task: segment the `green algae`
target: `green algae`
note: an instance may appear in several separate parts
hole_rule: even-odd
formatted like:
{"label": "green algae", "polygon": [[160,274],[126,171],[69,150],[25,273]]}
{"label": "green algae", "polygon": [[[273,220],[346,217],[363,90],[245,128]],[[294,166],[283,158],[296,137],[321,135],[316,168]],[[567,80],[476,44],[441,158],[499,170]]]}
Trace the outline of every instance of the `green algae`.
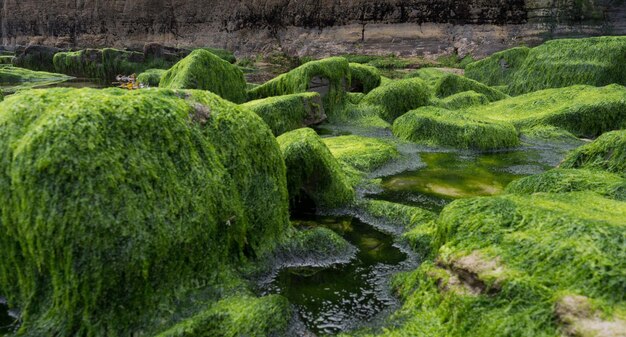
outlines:
{"label": "green algae", "polygon": [[456,110],[473,106],[484,105],[491,101],[483,94],[470,90],[451,95],[438,101],[437,105],[443,108],[450,110]]}
{"label": "green algae", "polygon": [[449,72],[444,71],[440,69],[434,68],[424,68],[413,71],[405,75],[405,78],[419,78],[425,81],[430,87],[434,89],[438,81],[440,80],[449,74]]}
{"label": "green algae", "polygon": [[395,145],[389,141],[373,138],[351,135],[345,136],[324,138],[323,141],[329,149],[333,156],[343,163],[359,171],[366,172],[372,172],[400,155]]}
{"label": "green algae", "polygon": [[283,134],[277,138],[279,144],[282,151],[287,169],[287,179],[289,195],[291,205],[298,205],[303,199],[308,198],[313,201],[316,207],[325,208],[337,208],[350,203],[354,197],[354,190],[350,185],[336,158],[335,159],[320,137],[312,129],[304,128]]}
{"label": "green algae", "polygon": [[626,38],[621,36],[608,36],[579,39],[562,39],[550,41],[529,50],[521,49],[495,54],[485,60],[467,66],[467,76],[491,85],[508,84],[507,90],[512,95],[518,95],[548,88],[566,87],[578,84],[586,84],[596,86],[604,86],[610,84],[626,84],[625,76],[626,72]]}
{"label": "green algae", "polygon": [[594,170],[603,170],[621,175],[626,177],[626,131],[619,131],[607,132],[591,143],[581,147],[569,154],[560,167],[567,168],[582,168]]}
{"label": "green algae", "polygon": [[15,58],[15,56],[11,55],[0,55],[0,65],[12,65]]}
{"label": "green algae", "polygon": [[157,67],[153,64],[144,63],[144,57],[143,53],[106,48],[104,49],[88,49],[70,52],[60,52],[55,54],[53,59],[54,67],[56,72],[78,77],[94,79],[104,81],[113,81],[117,75],[129,75],[135,73],[140,73],[147,69]]}
{"label": "green algae", "polygon": [[353,89],[352,91],[361,92],[366,94],[381,85],[381,77],[378,70],[372,66],[364,65],[357,63],[350,63],[349,65],[351,77],[351,85]]}
{"label": "green algae", "polygon": [[362,99],[360,105],[367,105],[376,107],[380,110],[379,115],[388,122],[392,122],[406,112],[428,104],[430,100],[432,93],[424,81],[418,78],[412,78],[395,81],[381,86],[373,90]]}
{"label": "green algae", "polygon": [[246,83],[242,72],[237,67],[205,50],[202,49],[194,51],[188,56],[170,68],[162,77],[159,86],[160,88],[175,89],[198,89],[207,90],[235,103],[242,103],[246,101]]}
{"label": "green algae", "polygon": [[71,79],[71,77],[61,74],[38,71],[34,71],[17,67],[9,66],[7,67],[0,67],[0,85],[2,86],[2,90],[8,93],[12,93],[20,90],[60,83]]}
{"label": "green algae", "polygon": [[434,86],[435,95],[440,98],[444,98],[449,96],[467,91],[473,91],[485,95],[490,102],[502,100],[509,96],[496,89],[492,88],[474,80],[461,76],[453,74],[447,74],[439,79]]}
{"label": "green algae", "polygon": [[602,171],[593,171],[582,169],[554,169],[542,174],[531,176],[516,180],[509,184],[506,188],[506,193],[521,194],[548,193],[561,193],[581,191],[592,191],[607,197],[616,199],[626,201],[626,180],[622,177],[616,174]]}
{"label": "green algae", "polygon": [[314,91],[319,92],[323,99],[324,105],[324,109],[329,117],[332,117],[335,109],[343,103],[347,89],[350,87],[350,68],[347,60],[340,57],[333,57],[317,61],[308,62],[289,72],[281,75],[259,86],[254,88],[248,92],[249,99],[259,99],[273,96],[277,96]]}
{"label": "green algae", "polygon": [[479,106],[466,109],[466,113],[472,116],[511,123],[519,129],[525,129],[540,126],[551,126],[565,130],[579,137],[594,138],[605,132],[626,127],[626,88],[619,85],[611,85],[604,87],[594,87],[582,85],[572,86],[573,87],[543,90],[499,101],[483,106]]}
{"label": "green algae", "polygon": [[289,226],[285,169],[279,147],[270,131],[259,117],[207,92],[142,91],[53,89],[31,91],[10,96],[0,106],[1,172],[0,185],[4,191],[0,205],[1,248],[0,288],[11,304],[21,309],[22,319],[21,334],[29,336],[46,335],[108,336],[129,334],[147,329],[147,320],[172,315],[160,306],[192,289],[211,286],[220,279],[216,274],[233,262],[271,250]]}
{"label": "green algae", "polygon": [[583,142],[571,133],[567,131],[553,126],[547,125],[538,125],[532,127],[521,130],[521,135],[525,140],[529,140],[535,142],[556,143],[581,143]]}
{"label": "green algae", "polygon": [[161,79],[167,70],[161,69],[147,69],[147,70],[138,75],[136,79],[139,83],[153,87],[158,87]]}
{"label": "green algae", "polygon": [[506,122],[487,119],[475,118],[470,115],[435,107],[425,107],[409,112],[397,119],[393,125],[393,134],[401,139],[423,144],[439,146],[445,146],[463,149],[477,149],[482,150],[497,149],[513,147],[519,144],[519,139],[514,126]]}
{"label": "green algae", "polygon": [[240,106],[250,109],[259,115],[270,127],[274,135],[278,136],[286,132],[310,125],[322,122],[326,117],[323,107],[322,100],[319,94],[314,92],[304,93],[272,97],[251,101],[243,104]]}

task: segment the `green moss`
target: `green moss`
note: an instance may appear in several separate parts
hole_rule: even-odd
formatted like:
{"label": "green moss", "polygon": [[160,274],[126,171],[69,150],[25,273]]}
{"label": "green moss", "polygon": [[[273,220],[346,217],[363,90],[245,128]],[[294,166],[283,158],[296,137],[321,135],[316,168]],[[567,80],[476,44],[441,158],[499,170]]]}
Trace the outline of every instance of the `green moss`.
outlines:
{"label": "green moss", "polygon": [[15,56],[9,55],[0,55],[0,65],[12,65],[15,58]]}
{"label": "green moss", "polygon": [[235,57],[233,52],[231,51],[219,48],[212,48],[206,47],[201,49],[208,51],[222,59],[232,64],[236,63],[237,62],[236,57]]}
{"label": "green moss", "polygon": [[563,143],[582,143],[582,141],[580,140],[571,133],[565,130],[555,127],[548,125],[538,125],[533,127],[526,129],[521,130],[522,137],[526,140],[535,141],[548,142],[553,144],[558,142]]}
{"label": "green moss", "polygon": [[[323,99],[324,104],[324,108],[328,116],[332,117],[336,108],[342,105],[345,97],[346,91],[350,86],[350,70],[348,61],[343,58],[336,57],[315,61],[311,61],[285,74],[279,76],[249,91],[249,99],[256,99],[312,91],[319,92]],[[327,81],[328,87],[312,87],[311,84],[322,85],[324,81]]]}
{"label": "green moss", "polygon": [[[347,241],[337,233],[330,229],[322,227],[315,227],[299,230],[293,230],[290,236],[277,248],[273,262],[282,268],[286,266],[293,266],[305,264],[324,265],[335,263],[337,259],[346,256],[350,257],[354,255],[354,247]],[[309,224],[295,222],[294,225],[301,227],[308,227]]]}
{"label": "green moss", "polygon": [[161,79],[164,74],[167,71],[163,69],[148,69],[137,76],[137,81],[142,84],[147,85],[151,87],[158,87]]}
{"label": "green moss", "polygon": [[404,140],[438,146],[445,146],[463,149],[478,149],[482,150],[512,147],[518,145],[519,141],[515,128],[509,123],[484,119],[479,119],[454,111],[433,107],[423,107],[403,115],[394,122],[393,131],[394,135]]}
{"label": "green moss", "polygon": [[397,118],[408,111],[428,104],[432,93],[424,81],[418,78],[413,78],[394,81],[386,85],[381,86],[373,90],[363,98],[360,104],[374,106],[380,108],[380,113],[382,118],[389,122],[393,122]]}
{"label": "green moss", "polygon": [[443,99],[438,102],[438,106],[447,109],[451,110],[455,110],[469,107],[479,105],[485,105],[491,101],[483,94],[470,90],[451,95]]}
{"label": "green moss", "polygon": [[[596,86],[603,86],[614,83],[621,84],[626,84],[626,37],[620,36],[609,36],[580,39],[564,39],[549,41],[528,51],[521,49],[494,55],[486,59],[468,66],[466,75],[490,85],[501,85],[508,84],[508,92],[513,95],[517,95],[543,89],[565,87],[578,84],[586,84]],[[506,57],[513,58],[511,64]]]}
{"label": "green moss", "polygon": [[505,86],[510,84],[514,75],[523,65],[530,51],[529,47],[517,47],[496,53],[484,59],[468,64],[465,68],[465,76],[490,86]]}
{"label": "green moss", "polygon": [[599,88],[581,85],[564,88],[544,90],[492,103],[488,105],[468,108],[467,112],[474,116],[513,123],[518,129],[526,129],[538,126],[551,126],[563,129],[579,137],[594,138],[605,132],[626,127],[626,88],[618,85],[611,85]]}
{"label": "green moss", "polygon": [[407,78],[419,78],[425,81],[430,87],[434,89],[438,81],[448,75],[449,73],[436,68],[432,68],[424,68],[413,71],[404,76]]}
{"label": "green moss", "polygon": [[29,336],[54,335],[97,336],[128,335],[151,328],[147,323],[172,316],[170,311],[161,309],[169,306],[188,290],[214,286],[219,272],[233,263],[240,264],[244,255],[251,256],[271,250],[289,226],[285,170],[279,147],[267,126],[253,113],[231,104],[208,92],[176,92],[168,90],[125,91],[117,89],[52,89],[30,91],[10,96],[0,106],[0,188],[5,192],[0,197],[0,271],[0,287],[12,305],[22,310],[21,334]]}
{"label": "green moss", "polygon": [[251,101],[241,105],[244,107],[250,109],[259,115],[270,127],[273,133],[277,136],[290,131],[310,125],[322,122],[326,117],[323,109],[321,97],[318,93],[312,92],[272,97]]}
{"label": "green moss", "polygon": [[582,168],[594,170],[604,170],[618,174],[626,177],[626,131],[615,131],[606,133],[593,142],[577,149],[568,155],[561,165],[564,168]]}
{"label": "green moss", "polygon": [[358,92],[367,93],[381,85],[381,77],[379,71],[374,67],[357,63],[350,63],[351,83],[353,90]]}
{"label": "green moss", "polygon": [[159,87],[171,89],[200,89],[210,91],[226,99],[236,103],[243,103],[246,99],[246,83],[242,72],[235,66],[227,62],[205,50],[200,49],[194,51],[188,56],[176,64],[163,75],[160,82]]}
{"label": "green moss", "polygon": [[126,51],[109,48],[103,49],[88,49],[72,52],[60,52],[55,54],[53,60],[55,71],[61,73],[78,77],[94,79],[104,81],[113,81],[117,75],[124,75],[137,74],[149,68],[154,68],[153,64],[144,63],[144,54],[139,52]]}
{"label": "green moss", "polygon": [[260,298],[256,298],[248,296],[238,296],[225,299],[219,302],[197,315],[180,323],[164,332],[160,333],[156,337],[235,337],[241,336],[260,337],[276,336],[285,332],[291,317],[291,309],[286,298],[276,295],[272,295]]}
{"label": "green moss", "polygon": [[365,172],[371,172],[382,166],[395,158],[399,157],[399,153],[395,145],[388,141],[380,139],[350,135],[348,136],[342,136],[338,137],[324,138],[323,141],[329,149],[333,156],[343,163],[348,165],[357,170]]}
{"label": "green moss", "polygon": [[297,205],[303,198],[308,198],[314,202],[317,207],[328,208],[335,208],[350,203],[354,197],[354,192],[340,166],[320,137],[311,129],[305,128],[285,133],[277,138],[284,157],[287,169],[287,177],[289,196],[292,205]]}
{"label": "green moss", "polygon": [[501,100],[507,98],[508,96],[496,89],[487,86],[474,80],[464,77],[452,74],[445,75],[437,81],[435,85],[435,95],[440,98],[444,98],[455,94],[467,91],[473,91],[485,95],[490,102]]}
{"label": "green moss", "polygon": [[27,89],[39,86],[54,84],[69,80],[71,77],[61,74],[52,73],[28,70],[23,68],[9,66],[7,67],[0,67],[0,82],[3,86],[7,86],[3,89],[7,92],[15,92],[22,89]]}

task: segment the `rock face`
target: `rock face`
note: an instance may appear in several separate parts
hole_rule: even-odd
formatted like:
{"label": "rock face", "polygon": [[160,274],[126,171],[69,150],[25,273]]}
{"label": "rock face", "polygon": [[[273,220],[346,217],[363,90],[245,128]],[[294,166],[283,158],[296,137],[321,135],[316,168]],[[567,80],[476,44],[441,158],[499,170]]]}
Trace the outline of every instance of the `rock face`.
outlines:
{"label": "rock face", "polygon": [[442,0],[190,0],[122,0],[108,1],[86,0],[0,0],[2,43],[8,45],[46,44],[62,47],[74,46],[87,47],[115,46],[140,48],[146,42],[158,42],[174,46],[214,46],[236,50],[243,54],[279,49],[292,54],[323,56],[347,52],[361,52],[387,54],[392,51],[404,55],[451,53],[483,55],[501,49],[523,43],[534,44],[552,37],[626,33],[626,5],[623,1],[599,0],[471,0],[462,1]]}

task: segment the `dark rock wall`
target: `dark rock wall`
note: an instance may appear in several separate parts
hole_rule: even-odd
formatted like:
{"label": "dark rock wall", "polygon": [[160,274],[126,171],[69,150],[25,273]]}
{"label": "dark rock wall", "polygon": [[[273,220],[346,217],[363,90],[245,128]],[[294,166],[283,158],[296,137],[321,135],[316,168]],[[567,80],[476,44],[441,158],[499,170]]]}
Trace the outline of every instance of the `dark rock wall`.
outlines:
{"label": "dark rock wall", "polygon": [[2,44],[8,46],[35,44],[89,47],[110,46],[138,48],[146,42],[158,42],[174,46],[210,46],[230,48],[244,54],[280,49],[296,54],[314,54],[320,56],[344,52],[395,53],[407,55],[448,53],[455,48],[462,53],[482,54],[521,43],[534,44],[551,37],[626,34],[626,4],[623,0],[358,0],[66,0],[0,0],[0,16]]}

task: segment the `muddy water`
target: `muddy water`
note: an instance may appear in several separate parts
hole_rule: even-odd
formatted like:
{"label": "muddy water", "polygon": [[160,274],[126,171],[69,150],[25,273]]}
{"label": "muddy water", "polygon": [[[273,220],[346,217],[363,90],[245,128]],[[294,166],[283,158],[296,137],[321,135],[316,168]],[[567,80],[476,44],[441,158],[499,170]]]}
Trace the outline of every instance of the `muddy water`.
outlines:
{"label": "muddy water", "polygon": [[311,227],[324,226],[338,233],[358,249],[357,257],[350,263],[325,269],[313,268],[290,268],[282,270],[266,290],[266,293],[275,293],[284,295],[294,306],[307,328],[320,335],[332,334],[362,325],[377,318],[381,314],[397,307],[398,303],[391,293],[388,282],[390,275],[409,267],[413,259],[396,244],[391,236],[381,232],[369,225],[351,217],[312,217],[304,221],[299,221],[300,227]]}

